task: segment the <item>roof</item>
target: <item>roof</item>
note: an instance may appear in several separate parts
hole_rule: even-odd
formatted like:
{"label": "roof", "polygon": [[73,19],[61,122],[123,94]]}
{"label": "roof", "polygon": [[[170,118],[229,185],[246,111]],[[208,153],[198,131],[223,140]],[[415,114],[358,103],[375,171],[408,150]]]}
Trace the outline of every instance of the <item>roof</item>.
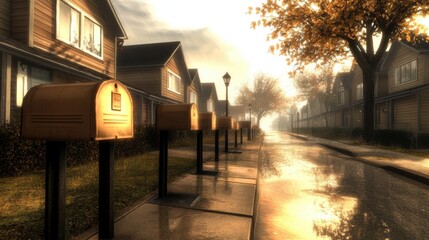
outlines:
{"label": "roof", "polygon": [[401,43],[402,43],[412,48],[413,48],[418,51],[428,51],[429,49],[429,43],[425,36],[416,36],[415,39],[415,41],[410,41],[402,40]]}
{"label": "roof", "polygon": [[111,0],[107,0],[107,2],[109,6],[109,8],[113,15],[116,21],[118,27],[122,35],[121,38],[126,39],[128,38],[126,34],[125,30],[119,18],[113,5]]}
{"label": "roof", "polygon": [[190,75],[191,83],[192,84],[194,85],[196,90],[197,90],[198,94],[201,95],[203,90],[202,89],[202,88],[198,72],[198,69],[188,69],[189,75]]}
{"label": "roof", "polygon": [[381,64],[379,68],[378,68],[380,72],[384,72],[387,71],[390,66],[392,62],[395,58],[400,48],[404,48],[404,47],[418,54],[423,53],[427,54],[428,52],[429,54],[429,44],[426,40],[418,39],[417,38],[416,42],[410,42],[405,40],[399,41],[394,41],[391,46],[389,51],[385,53],[384,59],[380,60]]}
{"label": "roof", "polygon": [[202,97],[209,98],[210,98],[211,95],[214,94],[215,100],[218,100],[217,92],[216,90],[215,83],[211,82],[209,83],[201,83],[202,91]]}
{"label": "roof", "polygon": [[350,72],[340,72],[336,74],[335,81],[341,81],[341,82],[345,89],[350,89],[352,86],[352,81],[349,81],[352,79],[348,76],[350,76]]}
{"label": "roof", "polygon": [[146,44],[132,45],[123,46],[121,51],[118,54],[118,67],[142,66],[149,67],[163,67],[180,48],[181,50],[181,44],[178,40],[173,42],[169,42],[155,43]]}

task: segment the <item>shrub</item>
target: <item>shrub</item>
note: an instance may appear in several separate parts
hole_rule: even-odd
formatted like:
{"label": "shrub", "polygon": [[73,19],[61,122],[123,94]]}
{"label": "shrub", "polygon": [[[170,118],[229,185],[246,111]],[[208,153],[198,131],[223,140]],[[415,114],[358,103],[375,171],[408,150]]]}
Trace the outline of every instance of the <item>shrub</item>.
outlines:
{"label": "shrub", "polygon": [[41,141],[32,141],[22,140],[20,137],[20,125],[15,122],[4,125],[0,127],[0,176],[11,176],[20,174],[25,171],[32,171],[44,167],[44,155],[45,144]]}
{"label": "shrub", "polygon": [[420,148],[429,148],[429,134],[427,133],[425,134],[419,134],[417,137],[417,147]]}
{"label": "shrub", "polygon": [[[12,176],[21,174],[24,172],[39,170],[45,167],[45,141],[32,141],[20,139],[20,124],[15,121],[13,123],[0,126],[0,176]],[[147,151],[158,148],[159,138],[159,134],[157,129],[153,126],[148,126],[141,124],[135,126],[134,133],[134,138],[130,139],[123,139],[115,142],[115,157],[119,158],[142,154]],[[72,166],[84,164],[94,161],[98,161],[98,142],[94,141],[69,141],[66,146],[67,156],[67,166]],[[171,131],[169,135],[169,142],[176,145],[186,144],[191,140],[195,139],[195,134],[190,131]]]}
{"label": "shrub", "polygon": [[408,132],[400,130],[379,129],[374,131],[374,135],[373,140],[375,144],[378,144],[388,146],[394,146],[404,148],[410,148],[414,147],[414,139],[412,134]]}

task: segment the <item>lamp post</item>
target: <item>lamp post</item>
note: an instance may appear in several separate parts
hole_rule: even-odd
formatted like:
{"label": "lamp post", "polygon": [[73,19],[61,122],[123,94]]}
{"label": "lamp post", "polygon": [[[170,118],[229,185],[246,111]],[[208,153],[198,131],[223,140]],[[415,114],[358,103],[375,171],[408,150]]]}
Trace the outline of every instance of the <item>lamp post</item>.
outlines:
{"label": "lamp post", "polygon": [[[226,117],[228,117],[228,88],[231,78],[227,71],[223,77],[223,80],[225,84],[226,88]],[[225,132],[225,152],[228,152],[228,129],[226,129]]]}
{"label": "lamp post", "polygon": [[248,140],[251,140],[252,122],[252,114],[251,116],[252,110],[252,105],[251,103],[247,106],[249,106],[249,112],[250,112],[249,116],[250,124],[250,128],[248,130]]}

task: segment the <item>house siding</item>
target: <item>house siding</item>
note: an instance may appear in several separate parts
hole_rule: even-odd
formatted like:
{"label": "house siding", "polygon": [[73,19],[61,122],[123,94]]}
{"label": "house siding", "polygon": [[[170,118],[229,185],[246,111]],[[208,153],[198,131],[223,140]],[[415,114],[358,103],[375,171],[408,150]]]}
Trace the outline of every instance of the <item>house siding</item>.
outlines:
{"label": "house siding", "polygon": [[10,0],[1,0],[0,5],[0,36],[4,36],[9,37],[10,27]]}
{"label": "house siding", "polygon": [[40,0],[35,1],[34,21],[33,42],[33,46],[60,57],[79,64],[85,67],[92,69],[109,76],[110,78],[114,78],[115,68],[115,39],[114,34],[103,14],[102,4],[97,5],[90,1],[74,1],[73,3],[92,17],[102,25],[103,29],[103,37],[102,44],[103,54],[103,59],[99,59],[77,48],[71,46],[61,41],[56,39],[56,7],[57,1],[53,0],[50,1]]}
{"label": "house siding", "polygon": [[394,100],[394,117],[393,128],[397,130],[403,130],[411,132],[415,132],[417,129],[417,100],[416,96],[410,96],[412,97],[408,97]]}
{"label": "house siding", "polygon": [[420,118],[419,125],[420,123],[419,131],[422,132],[429,132],[429,92],[425,92],[420,94]]}
{"label": "house siding", "polygon": [[362,126],[362,107],[360,106],[356,107],[355,107],[353,111],[353,128],[361,128]]}
{"label": "house siding", "polygon": [[119,68],[117,74],[117,79],[122,82],[130,86],[143,91],[147,92],[147,93],[159,96],[161,95],[161,87],[159,82],[161,78],[161,70],[158,68]]}
{"label": "house siding", "polygon": [[24,43],[28,43],[29,16],[29,5],[28,7],[29,1],[27,0],[12,0],[14,1],[10,1],[10,10],[11,8],[10,17],[10,34],[11,38]]}

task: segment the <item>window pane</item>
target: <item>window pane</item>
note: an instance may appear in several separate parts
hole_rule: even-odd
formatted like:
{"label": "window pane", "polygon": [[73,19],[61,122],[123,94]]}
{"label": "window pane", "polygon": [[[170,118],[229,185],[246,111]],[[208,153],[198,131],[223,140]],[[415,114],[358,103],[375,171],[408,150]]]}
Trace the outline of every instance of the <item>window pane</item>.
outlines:
{"label": "window pane", "polygon": [[94,22],[87,18],[85,18],[84,27],[84,35],[83,44],[84,50],[88,51],[97,55],[97,56],[101,56],[101,27]]}
{"label": "window pane", "polygon": [[417,80],[417,61],[415,60],[411,62],[411,79],[409,80],[413,81]]}
{"label": "window pane", "polygon": [[59,22],[57,28],[58,34],[58,38],[65,42],[70,43],[77,46],[79,45],[80,31],[80,27],[79,23],[80,19],[80,13],[78,12],[67,4],[62,1],[61,0],[60,5]]}
{"label": "window pane", "polygon": [[401,83],[401,74],[400,67],[399,67],[395,69],[395,85],[397,85]]}
{"label": "window pane", "polygon": [[50,72],[46,70],[33,67],[31,69],[31,87],[33,87],[41,84],[45,84],[50,82]]}

